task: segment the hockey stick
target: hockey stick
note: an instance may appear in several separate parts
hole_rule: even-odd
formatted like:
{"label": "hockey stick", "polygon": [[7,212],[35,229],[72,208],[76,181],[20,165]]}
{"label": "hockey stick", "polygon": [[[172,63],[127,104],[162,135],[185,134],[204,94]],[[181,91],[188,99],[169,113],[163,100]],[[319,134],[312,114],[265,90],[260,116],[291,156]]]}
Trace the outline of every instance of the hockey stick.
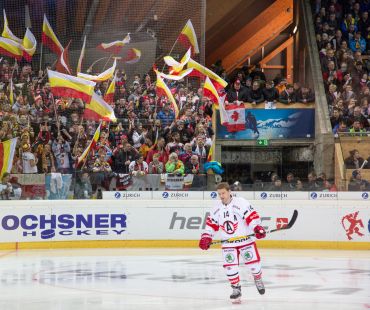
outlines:
{"label": "hockey stick", "polygon": [[[266,233],[267,234],[279,231],[284,230],[290,229],[294,224],[295,223],[298,216],[298,211],[296,210],[294,210],[292,217],[287,225],[280,228],[270,229],[272,230],[267,230]],[[224,240],[215,241],[211,243],[211,245],[227,243],[245,239],[246,240],[250,238],[251,237],[255,236],[255,234],[249,234],[251,235],[236,237]]]}

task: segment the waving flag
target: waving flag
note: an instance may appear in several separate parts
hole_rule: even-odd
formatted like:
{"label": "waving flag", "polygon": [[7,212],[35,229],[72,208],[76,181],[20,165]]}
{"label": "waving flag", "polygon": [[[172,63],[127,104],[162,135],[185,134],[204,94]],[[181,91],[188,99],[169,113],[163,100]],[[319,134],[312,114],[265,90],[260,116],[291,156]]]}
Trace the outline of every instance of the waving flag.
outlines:
{"label": "waving flag", "polygon": [[191,73],[193,69],[187,69],[180,72],[179,71],[177,75],[166,74],[159,72],[158,73],[161,77],[165,79],[178,81],[182,79]]}
{"label": "waving flag", "polygon": [[96,48],[98,48],[106,52],[110,52],[112,54],[119,54],[124,46],[130,42],[130,34],[128,33],[126,37],[122,40],[120,41],[116,41],[109,43],[102,43]]}
{"label": "waving flag", "polygon": [[170,67],[170,73],[177,73],[183,70],[184,66],[187,64],[190,59],[191,55],[191,48],[189,48],[180,61],[179,63],[170,56],[165,56],[164,59],[165,63]]}
{"label": "waving flag", "polygon": [[158,96],[164,96],[168,98],[171,103],[172,107],[174,110],[176,119],[178,118],[179,112],[178,106],[170,90],[161,77],[159,72],[157,70],[156,92]]}
{"label": "waving flag", "polygon": [[105,81],[112,78],[114,74],[116,67],[116,59],[115,59],[113,64],[112,67],[106,70],[98,75],[91,75],[82,73],[78,73],[77,76],[80,78],[91,81],[100,82]]}
{"label": "waving flag", "polygon": [[14,90],[12,78],[10,79],[9,88],[10,88],[9,91],[9,101],[13,107],[14,101]]}
{"label": "waving flag", "polygon": [[36,50],[37,44],[37,42],[34,36],[31,31],[27,28],[25,35],[23,39],[23,57],[29,62],[31,62],[32,58]]}
{"label": "waving flag", "polygon": [[98,121],[102,120],[107,121],[111,121],[116,122],[117,120],[114,113],[113,108],[106,102],[105,102],[103,98],[95,93],[93,93],[90,103],[85,105],[84,116],[87,119],[92,119]]}
{"label": "waving flag", "polygon": [[71,41],[70,41],[67,46],[67,47],[63,49],[62,53],[61,53],[57,62],[56,67],[57,71],[61,73],[66,73],[71,75],[72,73],[69,63],[69,48]]}
{"label": "waving flag", "polygon": [[226,95],[222,96],[224,97],[220,97],[220,102],[219,106],[220,110],[220,119],[221,125],[226,126],[228,132],[235,132],[245,130],[245,122],[246,124],[245,115],[245,108],[244,104],[240,105],[233,104],[225,106],[225,99]]}
{"label": "waving flag", "polygon": [[6,172],[10,173],[12,168],[13,160],[16,148],[17,142],[17,138],[14,138],[0,143],[0,176],[2,177],[5,172]]}
{"label": "waving flag", "polygon": [[77,167],[80,167],[83,162],[87,156],[92,147],[93,148],[94,148],[100,136],[101,123],[100,123],[94,134],[93,138],[89,144],[81,155],[77,160]]}
{"label": "waving flag", "polygon": [[48,75],[52,93],[57,96],[62,96],[76,98],[80,98],[87,103],[89,103],[93,94],[94,90],[95,82],[85,80],[80,78],[50,70],[48,70]]}
{"label": "waving flag", "polygon": [[139,61],[141,57],[141,51],[137,49],[133,48],[130,48],[127,53],[127,57],[124,59],[122,60],[129,64],[133,64]]}
{"label": "waving flag", "polygon": [[46,17],[46,15],[44,15],[43,25],[42,36],[42,43],[58,55],[62,53],[64,49],[51,27]]}
{"label": "waving flag", "polygon": [[190,19],[189,19],[180,34],[178,38],[178,39],[181,44],[187,48],[191,47],[192,51],[192,54],[199,54],[199,48],[197,40],[197,37],[194,28]]}
{"label": "waving flag", "polygon": [[220,100],[218,93],[209,77],[207,76],[204,84],[204,88],[203,90],[204,96],[205,96],[211,99],[213,103],[218,104]]}
{"label": "waving flag", "polygon": [[77,74],[81,72],[82,63],[85,53],[86,40],[86,36],[84,36],[84,40],[80,55],[78,62],[77,68],[76,70]]}
{"label": "waving flag", "polygon": [[15,58],[20,61],[22,59],[23,55],[23,49],[22,45],[10,39],[2,37],[0,37],[0,54],[3,55]]}
{"label": "waving flag", "polygon": [[4,28],[2,33],[2,37],[12,40],[20,44],[22,44],[22,40],[13,34],[9,27],[8,22],[6,15],[5,9],[3,10],[4,22]]}
{"label": "waving flag", "polygon": [[116,77],[115,75],[109,86],[104,96],[104,100],[108,103],[112,103],[111,104],[114,102],[115,86]]}
{"label": "waving flag", "polygon": [[216,89],[218,93],[227,86],[228,83],[215,73],[204,66],[198,63],[192,59],[191,58],[187,64],[187,68],[191,68],[195,69],[191,72],[190,76],[197,76],[203,78],[207,76],[209,77]]}

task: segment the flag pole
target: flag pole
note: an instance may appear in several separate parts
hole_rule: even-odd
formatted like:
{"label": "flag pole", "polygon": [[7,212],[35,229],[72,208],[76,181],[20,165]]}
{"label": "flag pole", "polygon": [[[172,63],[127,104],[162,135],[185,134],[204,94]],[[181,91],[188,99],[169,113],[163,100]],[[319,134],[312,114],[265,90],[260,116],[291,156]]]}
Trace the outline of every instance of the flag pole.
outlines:
{"label": "flag pole", "polygon": [[[178,37],[179,38],[178,36],[172,47],[168,55],[169,56],[170,56],[175,46],[178,41]],[[164,64],[161,71],[162,73],[165,67],[166,67],[166,63],[164,61]]]}
{"label": "flag pole", "polygon": [[42,69],[42,63],[43,49],[43,43],[41,43],[40,58],[39,71],[43,70]]}
{"label": "flag pole", "polygon": [[111,53],[103,68],[102,71],[104,71],[106,66],[112,57],[114,55],[112,54]]}

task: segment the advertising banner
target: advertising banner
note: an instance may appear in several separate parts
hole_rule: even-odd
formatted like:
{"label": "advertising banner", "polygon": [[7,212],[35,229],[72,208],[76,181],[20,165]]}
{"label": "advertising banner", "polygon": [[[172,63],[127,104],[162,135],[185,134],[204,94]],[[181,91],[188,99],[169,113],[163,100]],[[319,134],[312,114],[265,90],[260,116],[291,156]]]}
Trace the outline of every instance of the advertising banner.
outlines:
{"label": "advertising banner", "polygon": [[310,139],[314,138],[315,126],[315,109],[246,109],[245,112],[246,125],[244,130],[233,133],[228,132],[225,126],[220,125],[220,118],[217,116],[217,138],[220,139],[248,140],[261,139],[277,139],[306,138]]}
{"label": "advertising banner", "polygon": [[[177,199],[175,203],[171,200],[138,200],[134,204],[127,199],[111,201],[108,206],[105,200],[76,201],[72,202],[60,201],[53,201],[52,206],[49,202],[35,201],[30,201],[13,206],[3,206],[0,210],[0,242],[66,241],[95,240],[197,240],[205,227],[207,217],[214,204],[213,200],[191,200]],[[251,203],[261,216],[262,224],[267,230],[276,228],[287,224],[291,218],[294,210],[297,209],[299,213],[296,223],[291,229],[269,234],[265,240],[320,241],[370,242],[370,209],[367,201],[346,201],[342,202],[337,200],[328,201],[308,200],[304,202],[296,200],[265,201],[252,199]]]}

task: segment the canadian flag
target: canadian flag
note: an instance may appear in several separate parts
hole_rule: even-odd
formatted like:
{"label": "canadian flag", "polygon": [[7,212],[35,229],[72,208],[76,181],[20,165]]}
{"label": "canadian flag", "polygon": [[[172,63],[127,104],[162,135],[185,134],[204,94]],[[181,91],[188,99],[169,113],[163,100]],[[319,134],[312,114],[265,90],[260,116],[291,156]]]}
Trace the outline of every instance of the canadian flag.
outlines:
{"label": "canadian flag", "polygon": [[220,97],[220,102],[219,106],[220,112],[220,117],[221,125],[226,126],[228,132],[235,132],[245,130],[245,122],[246,124],[245,115],[245,109],[244,104],[238,105],[233,103],[231,104],[225,105],[225,99],[226,95],[222,97]]}

